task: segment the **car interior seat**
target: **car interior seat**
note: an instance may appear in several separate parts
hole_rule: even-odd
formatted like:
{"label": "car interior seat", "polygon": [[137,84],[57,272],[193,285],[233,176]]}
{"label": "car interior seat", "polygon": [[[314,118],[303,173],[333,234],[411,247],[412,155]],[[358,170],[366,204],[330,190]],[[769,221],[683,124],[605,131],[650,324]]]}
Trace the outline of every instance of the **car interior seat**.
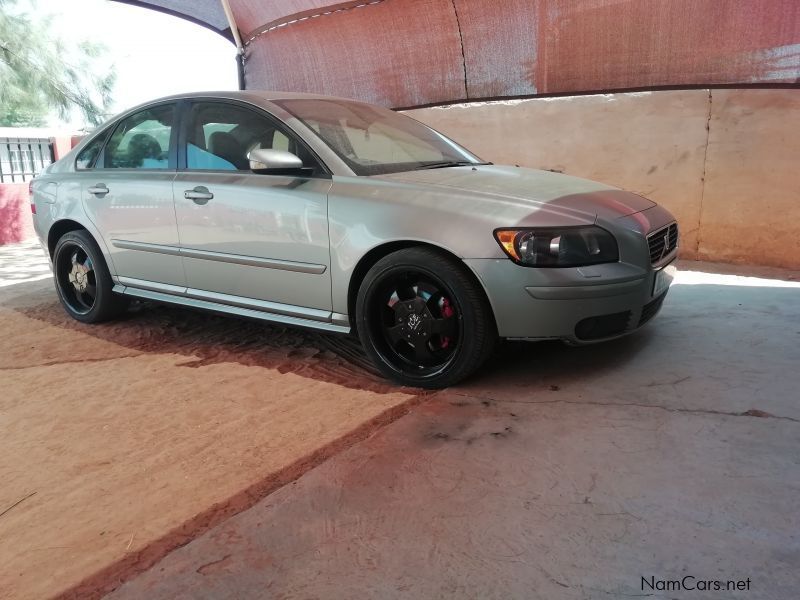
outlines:
{"label": "car interior seat", "polygon": [[141,167],[144,159],[162,160],[162,150],[159,143],[153,136],[143,133],[133,135],[128,144],[128,149],[127,153],[129,162],[135,167]]}
{"label": "car interior seat", "polygon": [[227,132],[218,131],[211,134],[208,141],[208,151],[234,165],[237,170],[249,170],[249,161],[245,155],[245,151],[243,147],[233,135]]}

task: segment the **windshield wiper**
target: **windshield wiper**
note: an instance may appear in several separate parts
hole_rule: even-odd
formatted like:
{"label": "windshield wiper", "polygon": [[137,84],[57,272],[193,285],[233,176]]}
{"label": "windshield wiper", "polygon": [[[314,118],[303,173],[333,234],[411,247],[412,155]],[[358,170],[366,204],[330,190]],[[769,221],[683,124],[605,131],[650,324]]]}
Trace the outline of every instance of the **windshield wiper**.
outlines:
{"label": "windshield wiper", "polygon": [[414,168],[414,170],[431,169],[454,167],[468,166],[473,165],[485,165],[491,163],[479,163],[467,161],[441,161],[437,162],[425,163]]}

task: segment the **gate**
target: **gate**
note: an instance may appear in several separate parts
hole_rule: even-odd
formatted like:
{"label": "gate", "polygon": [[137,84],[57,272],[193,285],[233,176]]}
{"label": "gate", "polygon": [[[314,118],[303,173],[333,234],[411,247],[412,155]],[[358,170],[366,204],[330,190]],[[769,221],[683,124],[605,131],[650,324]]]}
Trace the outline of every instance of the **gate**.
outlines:
{"label": "gate", "polygon": [[26,138],[0,137],[0,183],[21,183],[31,180],[47,166],[54,161],[53,146],[49,138]]}

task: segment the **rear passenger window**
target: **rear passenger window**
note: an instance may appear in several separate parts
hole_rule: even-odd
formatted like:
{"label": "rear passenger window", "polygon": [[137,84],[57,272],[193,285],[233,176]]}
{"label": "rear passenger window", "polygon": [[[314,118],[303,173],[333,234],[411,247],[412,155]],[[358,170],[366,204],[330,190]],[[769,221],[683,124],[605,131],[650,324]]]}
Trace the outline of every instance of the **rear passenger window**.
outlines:
{"label": "rear passenger window", "polygon": [[92,141],[81,151],[76,160],[76,168],[80,170],[92,169],[108,134],[102,134]]}
{"label": "rear passenger window", "polygon": [[167,105],[144,110],[124,120],[120,123],[109,141],[105,151],[104,164],[105,168],[146,169],[169,169],[169,151],[175,113],[175,105]]}

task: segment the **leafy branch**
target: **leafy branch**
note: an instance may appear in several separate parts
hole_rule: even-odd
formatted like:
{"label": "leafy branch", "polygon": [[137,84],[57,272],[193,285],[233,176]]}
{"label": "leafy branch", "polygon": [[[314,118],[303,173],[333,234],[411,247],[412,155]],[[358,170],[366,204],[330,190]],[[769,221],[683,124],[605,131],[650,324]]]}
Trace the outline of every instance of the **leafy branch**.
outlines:
{"label": "leafy branch", "polygon": [[38,125],[43,123],[48,112],[53,109],[65,121],[77,109],[88,124],[97,125],[102,122],[111,103],[115,79],[113,70],[100,74],[98,61],[103,55],[104,47],[90,42],[82,42],[68,47],[51,33],[51,18],[34,19],[24,12],[10,10],[17,0],[0,0],[0,87],[0,125]]}

